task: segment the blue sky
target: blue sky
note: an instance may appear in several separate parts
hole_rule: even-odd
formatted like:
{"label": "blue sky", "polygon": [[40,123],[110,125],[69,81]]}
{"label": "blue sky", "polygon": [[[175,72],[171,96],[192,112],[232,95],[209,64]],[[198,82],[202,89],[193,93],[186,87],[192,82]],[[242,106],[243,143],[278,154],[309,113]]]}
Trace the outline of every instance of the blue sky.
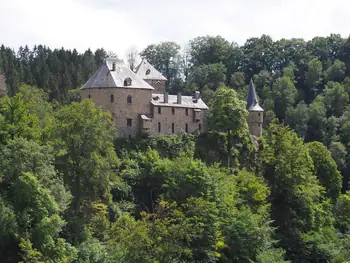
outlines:
{"label": "blue sky", "polygon": [[247,38],[268,34],[275,39],[298,37],[309,39],[315,36],[325,36],[331,33],[339,33],[346,38],[350,33],[350,0],[344,0],[215,0],[115,0],[0,0],[0,42],[15,49],[22,45],[44,44],[54,48],[77,48],[79,52],[89,48],[94,49],[101,47],[116,52],[120,57],[124,57],[128,49],[132,47],[141,51],[147,44],[171,40],[183,45],[189,40],[197,36],[208,35],[220,35],[231,41],[235,41],[242,45]]}

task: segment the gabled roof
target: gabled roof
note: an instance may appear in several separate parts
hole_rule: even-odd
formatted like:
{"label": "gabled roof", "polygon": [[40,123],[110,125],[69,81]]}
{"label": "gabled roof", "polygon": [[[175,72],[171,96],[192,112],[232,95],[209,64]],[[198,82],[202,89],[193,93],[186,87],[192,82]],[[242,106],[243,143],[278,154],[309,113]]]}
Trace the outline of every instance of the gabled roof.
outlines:
{"label": "gabled roof", "polygon": [[[132,71],[131,71],[129,67],[122,62],[115,59],[107,58],[102,65],[84,85],[81,89],[94,88],[129,88],[148,89],[152,90],[155,89],[146,82],[139,76]],[[126,87],[124,84],[125,80],[129,78],[131,79],[131,85]],[[115,64],[115,70],[113,70],[113,64]]]}
{"label": "gabled roof", "polygon": [[250,82],[247,99],[247,104],[246,109],[249,111],[263,111],[263,109],[259,106],[258,101],[256,94],[254,85],[252,80],[251,78]]}
{"label": "gabled roof", "polygon": [[168,95],[168,102],[164,104],[164,94],[152,94],[152,101],[151,103],[156,106],[161,106],[176,107],[187,108],[200,109],[207,110],[208,106],[205,104],[203,100],[199,98],[195,103],[195,99],[191,96],[181,96],[181,104],[178,104],[177,101],[178,95]]}
{"label": "gabled roof", "polygon": [[153,80],[167,80],[163,75],[150,64],[149,63],[146,59],[143,59],[141,62],[135,69],[136,74],[138,74],[142,79]]}

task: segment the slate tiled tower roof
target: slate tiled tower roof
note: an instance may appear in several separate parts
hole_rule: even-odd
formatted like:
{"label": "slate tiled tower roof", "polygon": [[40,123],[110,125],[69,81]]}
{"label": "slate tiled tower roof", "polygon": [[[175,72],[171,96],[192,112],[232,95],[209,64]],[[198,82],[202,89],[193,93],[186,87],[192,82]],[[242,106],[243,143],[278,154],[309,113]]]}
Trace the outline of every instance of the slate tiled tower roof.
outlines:
{"label": "slate tiled tower roof", "polygon": [[258,102],[258,100],[256,94],[254,85],[252,79],[251,79],[248,92],[247,100],[247,104],[246,109],[249,111],[259,111],[263,112],[263,110],[260,106]]}
{"label": "slate tiled tower roof", "polygon": [[162,80],[166,81],[167,79],[157,70],[150,64],[148,62],[146,59],[143,59],[139,65],[135,68],[135,73],[145,80]]}
{"label": "slate tiled tower roof", "polygon": [[129,88],[148,89],[152,90],[155,89],[146,82],[139,76],[132,71],[131,71],[129,67],[122,62],[115,59],[108,58],[105,59],[103,64],[93,75],[83,86],[82,89],[95,88],[119,88],[117,87]]}

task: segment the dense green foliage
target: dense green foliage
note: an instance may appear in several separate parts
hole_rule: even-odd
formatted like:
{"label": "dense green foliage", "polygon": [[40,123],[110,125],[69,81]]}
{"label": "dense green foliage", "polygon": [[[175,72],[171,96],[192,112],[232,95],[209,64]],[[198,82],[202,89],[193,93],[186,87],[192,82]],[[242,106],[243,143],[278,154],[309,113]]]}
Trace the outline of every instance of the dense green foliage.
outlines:
{"label": "dense green foliage", "polygon": [[[80,54],[74,50],[53,50],[40,46],[30,50],[26,47],[19,50],[18,54],[3,46],[0,50],[0,66],[6,77],[9,97],[0,97],[0,259],[6,263],[97,263],[132,262],[159,263],[196,262],[249,263],[328,262],[337,263],[350,261],[350,199],[348,189],[350,126],[350,41],[331,34],[325,38],[319,37],[307,42],[299,39],[273,41],[267,36],[250,39],[241,47],[220,37],[200,37],[191,41],[183,55],[177,43],[167,42],[148,46],[141,54],[164,73],[170,79],[168,89],[185,93],[200,89],[211,109],[209,116],[210,131],[200,134],[145,136],[133,139],[115,139],[116,132],[110,114],[104,112],[89,100],[78,102],[76,89],[97,69],[106,53],[102,50]],[[244,98],[250,77],[254,80],[261,103],[265,110],[264,136],[260,140],[248,136]]]}

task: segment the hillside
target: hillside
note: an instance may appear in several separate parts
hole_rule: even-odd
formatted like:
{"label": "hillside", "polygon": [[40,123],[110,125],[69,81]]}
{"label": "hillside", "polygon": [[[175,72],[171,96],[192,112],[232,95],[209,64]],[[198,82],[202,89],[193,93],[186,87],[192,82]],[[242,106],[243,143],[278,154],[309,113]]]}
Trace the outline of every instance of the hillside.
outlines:
{"label": "hillside", "polygon": [[[269,36],[248,39],[242,47],[220,37],[199,37],[190,41],[188,47],[182,49],[174,41],[150,45],[140,53],[169,79],[168,91],[189,94],[196,90],[201,90],[203,99],[210,105],[209,131],[201,134],[165,135],[154,137],[145,135],[134,139],[115,139],[116,132],[110,115],[95,107],[89,99],[80,102],[77,90],[101,64],[107,53],[102,49],[80,53],[75,50],[54,50],[38,45],[32,51],[25,47],[15,52],[3,45],[0,49],[0,66],[6,78],[8,96],[0,97],[0,262],[11,263],[67,262],[76,263],[150,262],[242,262],[271,263],[294,262],[350,262],[350,198],[349,193],[350,143],[350,39],[343,39],[338,35],[317,37],[310,41],[295,39],[273,41]],[[254,81],[264,111],[264,130],[262,139],[254,139],[249,136],[245,119],[247,113],[244,102],[250,79]]]}

